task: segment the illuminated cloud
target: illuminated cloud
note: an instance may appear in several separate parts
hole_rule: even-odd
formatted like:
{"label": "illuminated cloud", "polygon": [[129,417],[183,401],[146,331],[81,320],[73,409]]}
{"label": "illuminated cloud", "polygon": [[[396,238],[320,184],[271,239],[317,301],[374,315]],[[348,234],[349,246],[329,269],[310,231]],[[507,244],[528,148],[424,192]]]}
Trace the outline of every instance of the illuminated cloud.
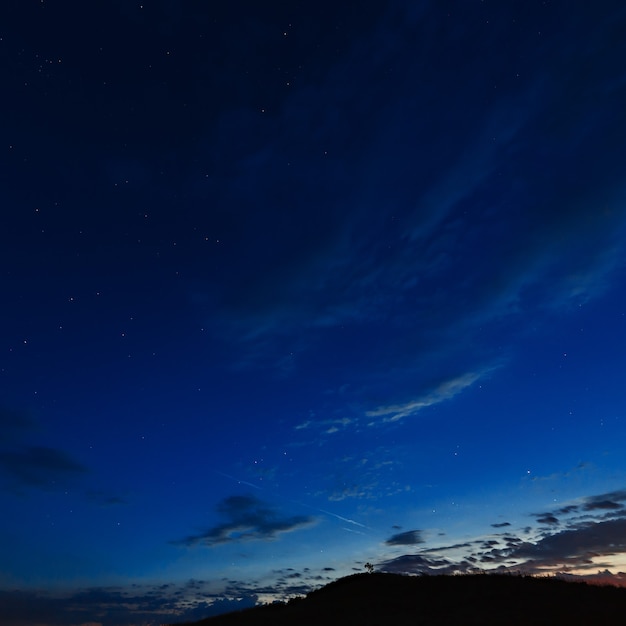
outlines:
{"label": "illuminated cloud", "polygon": [[383,406],[377,408],[366,413],[367,417],[383,417],[384,421],[393,422],[415,414],[425,408],[435,405],[452,398],[484,376],[485,371],[478,372],[470,372],[444,382],[428,393],[406,403]]}
{"label": "illuminated cloud", "polygon": [[[426,546],[415,553],[402,555],[379,564],[380,571],[412,573],[445,574],[466,572],[478,570],[521,571],[533,574],[592,571],[611,566],[611,559],[615,557],[626,557],[626,515],[620,503],[626,499],[626,489],[581,498],[577,504],[569,504],[556,510],[532,515],[541,527],[527,528],[520,532],[521,537],[509,530],[511,524],[507,522],[491,524],[493,528],[507,528],[506,534],[490,535],[464,543],[430,548]],[[386,545],[409,545],[408,541],[404,542],[404,536],[416,531],[394,535]],[[615,576],[609,572],[597,578],[616,584],[623,584],[622,576]],[[561,514],[560,519],[555,516],[557,512]]]}

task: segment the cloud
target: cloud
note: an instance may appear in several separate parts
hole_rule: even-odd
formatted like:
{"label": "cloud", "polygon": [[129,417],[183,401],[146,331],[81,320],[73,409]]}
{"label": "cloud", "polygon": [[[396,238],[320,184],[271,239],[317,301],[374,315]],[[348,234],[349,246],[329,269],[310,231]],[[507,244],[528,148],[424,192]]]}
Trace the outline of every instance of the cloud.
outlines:
{"label": "cloud", "polygon": [[439,403],[452,398],[484,376],[485,371],[469,372],[441,383],[436,388],[414,400],[401,404],[381,406],[366,413],[367,417],[384,417],[385,421],[397,421],[405,417],[413,415],[425,408]]}
{"label": "cloud", "polygon": [[[611,556],[626,555],[626,512],[621,502],[626,500],[626,489],[581,498],[575,503],[563,505],[556,511],[529,514],[542,526],[524,528],[519,537],[512,533],[489,535],[469,542],[421,549],[416,553],[402,555],[383,563],[378,567],[383,571],[438,574],[475,571],[479,568],[503,571],[523,571],[529,573],[554,573],[572,571],[594,570],[611,565]],[[416,531],[394,535],[386,545],[403,545],[403,535]],[[613,584],[623,584],[621,577],[615,578],[610,573],[597,578],[611,580]],[[491,524],[492,528],[511,527],[509,522]],[[581,509],[586,514],[580,515]]]}
{"label": "cloud", "polygon": [[547,535],[534,542],[525,541],[519,538],[506,537],[506,547],[489,549],[489,544],[481,545],[482,550],[468,556],[467,560],[482,563],[485,567],[503,570],[522,571],[535,574],[555,573],[563,571],[596,569],[609,564],[599,559],[625,553],[624,541],[614,541],[624,529],[624,520],[613,520],[604,522],[590,522],[587,527],[563,531]]}
{"label": "cloud", "polygon": [[589,563],[592,557],[605,556],[626,552],[626,519],[614,519],[600,522],[589,522],[579,528],[570,529],[546,536],[535,543],[523,543],[506,555],[510,558],[522,558],[531,560],[534,566],[556,566],[563,564]]}
{"label": "cloud", "polygon": [[424,542],[421,536],[421,530],[412,530],[395,534],[385,541],[385,545],[414,545],[419,544]]}
{"label": "cloud", "polygon": [[623,508],[622,502],[626,501],[626,490],[619,490],[606,493],[596,496],[586,497],[583,502],[583,508],[585,511],[600,510],[615,510]]}
{"label": "cloud", "polygon": [[154,587],[125,589],[115,588],[90,588],[60,597],[37,591],[0,591],[0,608],[3,626],[32,626],[38,624],[49,626],[93,626],[105,624],[112,626],[134,626],[138,624],[153,625],[184,621],[189,622],[223,613],[249,608],[257,604],[258,598],[256,594],[243,591],[234,596],[221,596],[204,591],[201,585],[191,586],[160,585]]}
{"label": "cloud", "polygon": [[578,511],[578,506],[576,505],[568,505],[566,506],[561,508],[556,511],[556,513],[563,515],[569,515],[574,512]]}
{"label": "cloud", "polygon": [[355,418],[342,417],[337,419],[307,420],[294,426],[294,430],[303,430],[315,428],[320,430],[322,434],[326,434],[331,435],[345,430],[349,426],[355,423]]}
{"label": "cloud", "polygon": [[540,524],[557,525],[560,523],[558,519],[554,515],[547,513],[542,514],[536,514],[537,520]]}
{"label": "cloud", "polygon": [[610,500],[604,500],[596,502],[590,502],[584,505],[584,511],[599,510],[614,510],[623,508],[624,505]]}
{"label": "cloud", "polygon": [[60,449],[30,444],[27,437],[40,426],[26,411],[0,408],[0,469],[0,474],[10,490],[19,493],[24,489],[52,489],[66,484],[70,480],[88,472],[88,468],[75,459],[68,453]]}
{"label": "cloud", "polygon": [[[431,371],[435,361],[441,380],[453,380],[458,372],[473,371],[491,357],[494,344],[504,353],[524,326],[518,322],[534,312],[579,303],[597,294],[597,287],[619,259],[622,176],[616,169],[597,166],[589,155],[603,153],[607,162],[620,163],[621,146],[624,127],[619,107],[608,103],[607,115],[581,119],[590,93],[615,94],[616,85],[605,84],[608,76],[588,47],[580,46],[561,53],[555,40],[527,60],[526,71],[506,86],[486,73],[454,76],[454,80],[436,81],[425,59],[458,44],[449,33],[434,43],[426,25],[441,23],[439,11],[431,7],[420,20],[381,16],[371,36],[336,61],[335,69],[312,86],[296,87],[282,103],[282,119],[300,122],[278,126],[278,116],[258,122],[254,110],[230,112],[221,118],[208,155],[231,175],[217,175],[210,182],[216,205],[237,205],[249,219],[231,223],[230,238],[253,252],[256,262],[235,268],[236,279],[201,276],[196,281],[212,300],[207,310],[219,318],[213,329],[241,350],[228,350],[234,360],[256,367],[278,364],[293,345],[315,355],[320,370],[342,366],[342,354],[357,354],[348,382],[365,387],[370,370],[359,363],[377,363],[380,371]],[[399,395],[380,396],[370,416],[396,421],[453,396],[455,390],[434,389],[416,397],[409,392],[424,383],[416,376]],[[433,107],[431,97],[413,93],[416,84],[438,84],[437,102],[454,101],[461,92],[468,104],[463,116],[452,117],[446,107]],[[569,59],[592,69],[585,75],[586,89],[576,89]],[[372,67],[395,67],[393,75],[376,74],[380,89],[368,90]],[[261,219],[274,226],[271,241],[257,237]],[[584,98],[578,107],[564,107],[562,99],[567,92]],[[504,59],[496,60],[493,77],[511,75]],[[246,127],[245,139],[233,145],[233,128]],[[268,209],[261,215],[246,209],[267,199]],[[610,31],[609,21],[598,17],[598,37]],[[486,107],[484,95],[498,82],[498,90]],[[291,163],[288,179],[275,163]],[[321,165],[317,156],[325,153],[327,143],[333,147]],[[564,89],[556,88],[552,76],[561,75]],[[498,207],[506,206],[507,219],[500,219]],[[564,24],[564,43],[573,25]],[[273,252],[254,254],[261,245]],[[305,172],[319,171],[313,182]],[[329,426],[327,434],[337,433],[338,426]],[[458,366],[459,353],[469,362]],[[281,236],[287,226],[293,236]],[[284,190],[277,199],[271,190]],[[306,361],[295,357],[296,368]],[[553,121],[563,124],[557,133]],[[385,42],[372,48],[370,41]],[[323,102],[338,103],[329,109]]]}
{"label": "cloud", "polygon": [[58,483],[62,483],[71,478],[88,472],[87,468],[75,460],[64,451],[52,448],[32,446],[23,448],[17,451],[0,451],[0,469],[9,479],[11,483],[18,487],[45,488],[52,488]]}
{"label": "cloud", "polygon": [[474,571],[478,569],[474,564],[468,561],[456,562],[451,561],[445,558],[431,558],[420,555],[404,555],[385,562],[377,567],[378,571],[393,573],[407,573],[437,575],[445,574],[464,573]]}
{"label": "cloud", "polygon": [[285,600],[292,597],[305,595],[312,590],[319,587],[327,582],[337,578],[336,569],[328,566],[320,569],[313,569],[305,567],[298,571],[293,568],[285,568],[272,571],[273,581],[264,576],[263,581],[249,580],[245,582],[237,580],[229,580],[225,588],[221,593],[227,597],[242,597],[255,595],[263,601],[272,601],[278,598]]}
{"label": "cloud", "polygon": [[295,531],[312,525],[317,520],[310,516],[300,516],[282,517],[269,505],[252,496],[232,496],[225,499],[218,505],[217,510],[227,520],[223,523],[216,525],[199,534],[189,536],[182,540],[173,542],[178,545],[192,546],[199,544],[210,546],[243,541],[258,540],[272,540],[282,533]]}

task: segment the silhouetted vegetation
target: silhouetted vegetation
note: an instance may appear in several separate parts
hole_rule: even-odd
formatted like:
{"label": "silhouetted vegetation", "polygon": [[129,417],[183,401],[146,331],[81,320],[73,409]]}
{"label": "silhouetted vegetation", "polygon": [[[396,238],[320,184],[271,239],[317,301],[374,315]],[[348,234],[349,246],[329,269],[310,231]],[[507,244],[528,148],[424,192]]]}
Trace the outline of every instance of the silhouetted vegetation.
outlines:
{"label": "silhouetted vegetation", "polygon": [[599,586],[550,578],[495,574],[484,574],[453,576],[405,576],[397,574],[374,573],[352,575],[338,580],[301,598],[284,603],[265,605],[242,611],[218,616],[195,622],[196,626],[350,626],[433,626],[437,625],[490,626],[560,625],[575,626],[623,625],[626,621],[626,589],[608,586]]}

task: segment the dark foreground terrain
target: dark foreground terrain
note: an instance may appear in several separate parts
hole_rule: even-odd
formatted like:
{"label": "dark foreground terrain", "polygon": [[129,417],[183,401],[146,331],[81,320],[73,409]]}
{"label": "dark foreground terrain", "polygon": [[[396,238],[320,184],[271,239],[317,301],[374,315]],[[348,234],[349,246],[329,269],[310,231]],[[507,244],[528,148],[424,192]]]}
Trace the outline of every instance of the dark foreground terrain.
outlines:
{"label": "dark foreground terrain", "polygon": [[597,586],[548,578],[502,575],[429,576],[413,577],[391,574],[356,574],[340,579],[304,597],[283,604],[265,605],[242,611],[218,616],[195,622],[199,626],[281,626],[285,625],[348,626],[403,626],[460,625],[465,626],[516,625],[584,625],[589,626],[626,624],[626,589],[607,586]]}

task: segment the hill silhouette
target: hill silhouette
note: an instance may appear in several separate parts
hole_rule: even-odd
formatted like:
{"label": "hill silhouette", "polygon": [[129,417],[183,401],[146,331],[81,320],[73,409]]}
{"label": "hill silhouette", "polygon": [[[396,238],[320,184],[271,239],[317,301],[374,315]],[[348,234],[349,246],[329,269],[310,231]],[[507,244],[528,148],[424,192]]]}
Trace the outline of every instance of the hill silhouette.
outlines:
{"label": "hill silhouette", "polygon": [[452,576],[409,576],[387,573],[355,574],[339,579],[301,598],[282,603],[260,606],[238,612],[221,615],[194,622],[194,626],[319,626],[435,626],[457,624],[467,626],[516,625],[560,625],[577,626],[622,625],[626,623],[626,589],[546,578],[500,574],[479,574]]}

